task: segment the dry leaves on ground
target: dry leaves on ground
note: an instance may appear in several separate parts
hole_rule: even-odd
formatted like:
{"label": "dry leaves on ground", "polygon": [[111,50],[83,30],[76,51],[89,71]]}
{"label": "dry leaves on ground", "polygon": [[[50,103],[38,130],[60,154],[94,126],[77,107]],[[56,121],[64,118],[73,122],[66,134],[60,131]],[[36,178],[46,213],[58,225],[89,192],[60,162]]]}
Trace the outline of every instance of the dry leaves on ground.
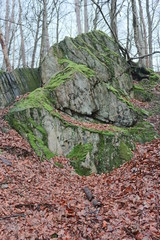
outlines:
{"label": "dry leaves on ground", "polygon": [[[0,116],[0,177],[0,239],[4,240],[25,239],[68,239],[79,240],[83,239],[126,240],[156,240],[160,239],[160,139],[155,140],[150,143],[143,145],[138,145],[132,160],[110,174],[92,175],[88,177],[81,177],[75,174],[68,160],[63,157],[56,157],[48,161],[41,162],[32,150],[26,141],[19,136],[17,132],[9,128],[7,124],[2,118],[4,111],[1,111]],[[95,197],[100,201],[101,205],[95,208],[87,198],[83,190],[86,185]],[[63,168],[57,167],[54,162],[63,164]]]}

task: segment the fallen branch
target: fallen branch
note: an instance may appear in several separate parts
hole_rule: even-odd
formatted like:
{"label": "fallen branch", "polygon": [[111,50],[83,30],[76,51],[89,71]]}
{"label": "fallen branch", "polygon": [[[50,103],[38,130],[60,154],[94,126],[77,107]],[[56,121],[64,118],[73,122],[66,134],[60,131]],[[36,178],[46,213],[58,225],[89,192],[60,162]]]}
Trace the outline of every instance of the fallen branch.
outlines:
{"label": "fallen branch", "polygon": [[16,214],[10,215],[8,216],[0,217],[0,220],[3,220],[11,218],[24,217],[25,217],[25,214],[23,213],[18,213]]}
{"label": "fallen branch", "polygon": [[91,192],[88,187],[84,187],[84,189],[83,189],[85,193],[88,200],[90,201],[94,198]]}
{"label": "fallen branch", "polygon": [[87,198],[91,203],[92,201],[92,205],[95,207],[100,207],[101,205],[101,203],[97,200],[96,200],[88,187],[84,187],[83,190],[85,193]]}
{"label": "fallen branch", "polygon": [[8,166],[12,166],[12,162],[11,162],[8,160],[2,157],[0,157],[0,159],[4,164]]}
{"label": "fallen branch", "polygon": [[31,210],[32,209],[33,210],[37,210],[38,211],[43,210],[41,208],[43,207],[45,210],[47,208],[52,210],[55,209],[54,205],[53,204],[43,203],[37,204],[39,203],[28,203],[24,204],[26,203],[22,204],[24,203],[15,205],[15,208],[23,208],[21,207],[29,208]]}
{"label": "fallen branch", "polygon": [[131,232],[131,230],[126,227],[123,227],[124,231],[130,236],[134,239],[135,239],[135,235]]}

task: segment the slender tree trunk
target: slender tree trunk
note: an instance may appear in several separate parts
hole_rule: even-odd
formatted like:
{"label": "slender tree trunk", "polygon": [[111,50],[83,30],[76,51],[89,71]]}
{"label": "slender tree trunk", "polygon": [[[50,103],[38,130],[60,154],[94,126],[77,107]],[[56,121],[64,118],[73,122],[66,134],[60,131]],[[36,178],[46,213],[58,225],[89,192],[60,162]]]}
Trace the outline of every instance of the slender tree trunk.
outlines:
{"label": "slender tree trunk", "polygon": [[8,48],[9,36],[9,28],[8,24],[9,18],[9,5],[8,0],[6,0],[6,8],[5,23],[5,40],[6,48]]}
{"label": "slender tree trunk", "polygon": [[55,6],[56,10],[56,43],[60,42],[59,41],[59,27],[60,13],[60,5],[56,6],[58,5]]}
{"label": "slender tree trunk", "polygon": [[16,68],[15,67],[15,23],[13,26],[13,56],[12,65],[12,69]]}
{"label": "slender tree trunk", "polygon": [[37,23],[36,33],[34,42],[34,46],[32,56],[31,68],[34,68],[35,60],[36,53],[38,41],[38,37],[39,33],[40,24],[41,12],[38,16]]}
{"label": "slender tree trunk", "polygon": [[[114,39],[115,36],[118,40],[118,36],[117,21],[117,13],[116,15],[117,7],[117,0],[111,0],[111,4],[110,15],[111,28],[112,30],[111,34]],[[114,37],[113,35],[114,33]]]}
{"label": "slender tree trunk", "polygon": [[[146,26],[144,18],[143,10],[141,2],[141,0],[138,0],[140,12],[140,17],[142,24],[143,33],[143,37],[145,48],[145,55],[149,54],[148,53],[148,49],[147,38],[147,33]],[[145,66],[148,67],[149,67],[149,59],[150,58],[146,57],[146,61]]]}
{"label": "slender tree trunk", "polygon": [[[139,25],[138,16],[137,9],[136,0],[131,0],[132,6],[133,22],[134,34],[134,38],[137,49],[138,55],[140,57],[144,55],[145,55],[145,53],[144,49],[145,49],[142,39],[141,30],[140,32]],[[139,62],[140,66],[144,66],[145,64],[145,60],[140,58]]]}
{"label": "slender tree trunk", "polygon": [[[6,0],[6,7],[5,22],[5,33],[4,37],[5,45],[8,53],[8,49],[9,35],[9,29],[8,25],[9,15],[9,7],[8,0]],[[6,65],[5,66],[6,62],[4,58],[3,61],[2,68],[5,69]]]}
{"label": "slender tree trunk", "polygon": [[130,20],[129,22],[130,16],[130,1],[128,2],[127,11],[127,31],[126,46],[127,52],[130,52]]}
{"label": "slender tree trunk", "polygon": [[47,0],[43,0],[43,17],[42,32],[41,42],[40,57],[40,65],[42,61],[49,49],[49,36],[48,31],[47,16]]}
{"label": "slender tree trunk", "polygon": [[22,23],[22,11],[21,4],[21,0],[18,0],[19,4],[19,22],[20,26],[19,24],[20,28],[21,42],[21,47],[22,61],[23,67],[26,67],[26,63],[25,50],[24,38],[23,34]]}
{"label": "slender tree trunk", "polygon": [[84,0],[84,31],[86,34],[89,30],[88,19],[88,11],[87,7],[88,3],[87,0]]}
{"label": "slender tree trunk", "polygon": [[[98,18],[99,10],[97,6],[94,7],[96,7],[95,10],[95,15],[93,21],[93,29],[96,30],[97,28],[98,22]],[[97,2],[97,4],[99,4],[99,0]]]}
{"label": "slender tree trunk", "polygon": [[75,0],[75,9],[76,15],[77,29],[78,34],[81,34],[82,32],[81,22],[80,11],[80,1],[79,0]]}
{"label": "slender tree trunk", "polygon": [[[153,51],[152,46],[152,37],[153,39],[152,34],[152,22],[150,13],[149,4],[149,0],[146,0],[146,10],[147,14],[148,26],[148,40],[149,50],[149,54],[153,53],[151,52]],[[152,68],[153,68],[153,59],[152,55],[150,55],[149,58],[149,67]]]}
{"label": "slender tree trunk", "polygon": [[11,72],[11,64],[10,63],[8,54],[4,39],[1,29],[1,26],[0,29],[0,42],[2,49],[3,53],[6,66],[8,72]]}

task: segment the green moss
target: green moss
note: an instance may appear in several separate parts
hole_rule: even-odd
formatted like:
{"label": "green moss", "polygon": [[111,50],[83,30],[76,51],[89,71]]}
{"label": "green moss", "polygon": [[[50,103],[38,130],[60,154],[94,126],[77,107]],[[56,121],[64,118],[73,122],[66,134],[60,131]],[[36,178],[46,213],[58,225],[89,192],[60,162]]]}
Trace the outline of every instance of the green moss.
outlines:
{"label": "green moss", "polygon": [[67,158],[71,159],[71,164],[74,168],[76,172],[80,175],[89,175],[91,170],[82,166],[81,164],[85,161],[87,153],[92,151],[92,146],[93,148],[92,144],[79,144],[75,146],[67,156]]}
{"label": "green moss", "polygon": [[31,127],[37,129],[42,135],[47,136],[47,134],[45,130],[41,125],[37,125],[37,124],[32,118],[28,118],[27,120],[29,124],[29,121],[31,123]]}
{"label": "green moss", "polygon": [[127,145],[125,142],[121,141],[120,144],[119,149],[118,147],[118,152],[120,159],[127,161],[129,161],[132,157],[133,155],[131,150]]}
{"label": "green moss", "polygon": [[149,77],[149,80],[155,82],[160,81],[160,76],[159,75],[155,73],[151,73]]}
{"label": "green moss", "polygon": [[[95,162],[98,173],[109,172],[116,168],[120,167],[124,162],[129,161],[132,157],[132,155],[133,143],[128,142],[128,137],[121,134],[118,134],[116,133],[114,137],[107,137],[103,135],[99,135],[100,139],[100,140],[98,144],[98,152],[95,157]],[[116,140],[117,138],[119,142],[118,144],[117,139],[115,145],[115,138]]]}
{"label": "green moss", "polygon": [[[109,170],[109,164],[107,164],[108,159],[107,161],[108,158],[109,160],[109,156],[108,147],[104,146],[106,145],[105,137],[103,135],[99,135],[100,141],[99,139],[98,148],[98,153],[96,155],[96,164],[97,172],[100,173],[106,172],[108,170],[109,172],[110,168]],[[111,144],[108,145],[111,147],[113,146],[110,146]]]}
{"label": "green moss", "polygon": [[142,109],[139,108],[134,106],[129,100],[129,98],[127,101],[127,97],[125,93],[124,94],[122,90],[120,91],[119,91],[110,84],[107,83],[106,85],[107,89],[117,96],[117,97],[120,101],[124,103],[131,109],[136,113],[138,113],[140,115],[147,115],[148,117],[149,113],[146,110]]}
{"label": "green moss", "polygon": [[94,71],[84,65],[80,64],[77,64],[72,61],[71,61],[67,59],[59,59],[59,64],[67,65],[64,69],[64,70],[52,77],[49,83],[45,88],[45,89],[54,90],[54,89],[62,84],[67,81],[73,79],[74,74],[78,73],[78,72],[84,75],[88,78],[90,78],[94,76]]}
{"label": "green moss", "polygon": [[151,100],[153,96],[153,94],[149,91],[145,90],[141,85],[135,84],[133,85],[134,95],[134,96],[137,100],[145,102],[147,101],[151,101]]}
{"label": "green moss", "polygon": [[128,128],[128,132],[127,135],[129,135],[135,143],[136,142],[143,143],[152,141],[154,139],[158,137],[158,133],[154,130],[154,128],[149,122],[145,121],[137,123],[134,127]]}
{"label": "green moss", "polygon": [[118,95],[120,95],[118,90],[111,85],[112,84],[107,83],[106,85],[107,89],[116,95],[120,96]]}
{"label": "green moss", "polygon": [[17,112],[25,110],[31,108],[44,108],[48,111],[51,112],[53,110],[53,106],[51,104],[49,100],[49,95],[48,91],[47,91],[43,88],[39,88],[29,94],[28,96],[15,104],[14,103],[14,107],[10,110],[10,113],[15,112]]}
{"label": "green moss", "polygon": [[95,74],[95,72],[91,69],[86,66],[87,65],[77,64],[70,60],[66,59],[59,59],[59,63],[62,64],[67,64],[67,67],[64,69],[67,71],[79,72],[83,74],[87,77],[90,78],[94,76]]}
{"label": "green moss", "polygon": [[58,162],[54,162],[54,165],[60,168],[64,168],[63,164],[62,164]]}
{"label": "green moss", "polygon": [[30,132],[31,133],[27,134],[28,139],[30,144],[34,150],[36,154],[42,158],[42,160],[46,158],[46,159],[50,160],[49,159],[55,156],[55,154],[51,152],[48,148],[49,147],[46,147],[43,141],[41,141],[43,140],[39,138],[34,135]]}
{"label": "green moss", "polygon": [[121,56],[119,54],[106,47],[104,47],[104,51],[107,55],[109,57],[112,59],[113,57],[113,59],[117,58],[117,59]]}
{"label": "green moss", "polygon": [[[41,157],[43,159],[49,159],[55,156],[55,154],[53,153],[48,149],[47,134],[43,127],[39,125],[37,125],[35,121],[31,118],[25,119],[23,119],[23,114],[25,117],[25,114],[22,110],[20,120],[18,118],[18,120],[11,114],[7,116],[7,119],[12,127],[16,129],[23,137],[27,138],[31,146],[37,155]],[[40,138],[34,135],[34,129],[38,130],[41,133],[42,137],[43,138]]]}

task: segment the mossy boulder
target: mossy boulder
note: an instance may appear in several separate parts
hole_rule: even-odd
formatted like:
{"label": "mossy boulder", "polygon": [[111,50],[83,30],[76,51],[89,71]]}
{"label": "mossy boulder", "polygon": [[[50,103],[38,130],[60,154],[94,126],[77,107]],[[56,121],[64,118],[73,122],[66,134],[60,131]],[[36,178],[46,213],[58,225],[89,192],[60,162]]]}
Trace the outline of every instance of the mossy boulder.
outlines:
{"label": "mossy boulder", "polygon": [[[25,98],[15,104],[8,114],[7,118],[10,124],[23,136],[28,139],[37,154],[43,159],[49,159],[56,155],[64,155],[71,159],[71,163],[79,175],[87,175],[93,172],[99,173],[109,171],[131,159],[133,151],[135,147],[135,142],[143,142],[153,140],[157,135],[152,126],[141,119],[145,112],[140,109],[135,108],[130,99],[133,93],[133,86],[132,77],[126,73],[127,63],[122,57],[115,42],[102,32],[94,31],[95,32],[81,35],[74,39],[66,38],[61,42],[51,48],[41,67],[42,74],[42,78],[44,86],[35,90]],[[94,127],[105,123],[104,130]]]}
{"label": "mossy boulder", "polygon": [[45,106],[40,103],[40,106],[26,108],[24,102],[29,100],[25,99],[23,103],[16,104],[15,108],[12,109],[8,115],[7,119],[12,127],[13,126],[23,137],[27,138],[30,144],[38,155],[40,156],[42,160],[51,158],[56,155],[63,155],[71,159],[71,163],[75,169],[76,172],[81,175],[88,175],[93,172],[101,173],[104,172],[109,171],[120,166],[125,162],[131,159],[133,151],[135,147],[135,142],[139,142],[143,143],[151,140],[157,137],[157,135],[152,125],[146,122],[142,122],[133,127],[127,128],[122,128],[111,125],[109,129],[101,131],[96,129],[89,128],[66,121],[63,117],[47,104]]}
{"label": "mossy boulder", "polygon": [[50,93],[50,98],[53,100],[55,108],[64,112],[69,113],[75,117],[80,115],[89,117],[103,122],[115,124],[119,126],[131,126],[135,124],[138,118],[137,111],[133,106],[129,105],[126,99],[129,98],[133,91],[133,85],[131,76],[125,72],[128,67],[127,63],[120,53],[117,44],[110,38],[101,31],[94,31],[90,33],[80,35],[74,39],[67,37],[58,44],[51,47],[48,54],[43,61],[41,67],[42,77],[42,81],[45,87]]}

